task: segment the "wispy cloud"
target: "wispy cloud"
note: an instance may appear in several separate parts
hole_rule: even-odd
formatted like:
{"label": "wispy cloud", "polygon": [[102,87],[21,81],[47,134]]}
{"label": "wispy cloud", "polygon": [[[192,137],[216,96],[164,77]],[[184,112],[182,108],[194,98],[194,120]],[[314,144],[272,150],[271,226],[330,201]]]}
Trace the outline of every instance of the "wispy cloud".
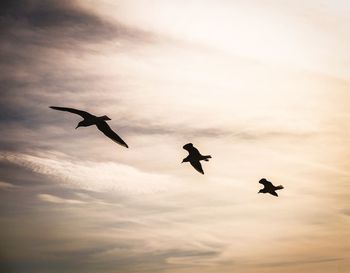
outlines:
{"label": "wispy cloud", "polygon": [[338,262],[343,260],[343,258],[322,258],[318,259],[301,260],[285,261],[281,261],[269,263],[266,263],[258,264],[258,266],[267,267],[278,267],[295,266],[299,266],[305,264],[312,264],[325,263]]}
{"label": "wispy cloud", "polygon": [[10,162],[29,169],[34,172],[48,176],[54,177],[59,182],[69,186],[95,191],[122,191],[132,193],[147,193],[168,190],[176,187],[176,179],[170,176],[143,172],[132,167],[125,165],[112,162],[103,162],[99,163],[91,161],[76,161],[75,159],[58,157],[44,157],[22,154],[7,153],[0,156],[0,161]]}
{"label": "wispy cloud", "polygon": [[[37,0],[29,0],[21,1],[15,0],[13,1],[3,1],[1,5],[1,18],[3,31],[5,29],[5,38],[22,42],[21,46],[29,45],[53,48],[75,49],[80,45],[76,42],[90,42],[99,43],[104,40],[117,39],[134,39],[137,41],[151,41],[152,35],[144,31],[131,28],[116,22],[111,22],[97,15],[91,10],[82,8],[77,2],[67,1],[52,1],[44,3]],[[29,57],[31,55],[19,55]],[[5,56],[10,57],[7,53]]]}
{"label": "wispy cloud", "polygon": [[85,202],[79,200],[69,199],[60,198],[60,197],[48,194],[38,194],[38,199],[45,202],[59,204],[84,204]]}
{"label": "wispy cloud", "polygon": [[11,189],[19,187],[17,186],[7,182],[1,181],[0,182],[0,189]]}

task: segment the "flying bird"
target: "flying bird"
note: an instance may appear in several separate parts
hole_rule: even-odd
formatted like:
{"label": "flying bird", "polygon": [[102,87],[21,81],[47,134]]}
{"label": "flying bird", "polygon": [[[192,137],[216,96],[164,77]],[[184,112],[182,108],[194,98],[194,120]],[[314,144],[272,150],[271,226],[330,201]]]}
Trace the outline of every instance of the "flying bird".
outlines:
{"label": "flying bird", "polygon": [[264,178],[263,178],[259,180],[260,185],[261,184],[264,185],[264,188],[259,190],[258,194],[259,193],[270,193],[270,194],[275,196],[278,197],[278,193],[277,195],[276,190],[280,190],[285,188],[281,185],[277,186],[275,186],[269,181]]}
{"label": "flying bird", "polygon": [[84,120],[80,121],[76,127],[75,129],[79,128],[80,127],[85,127],[93,125],[96,125],[99,130],[105,135],[115,142],[127,148],[128,148],[128,146],[121,137],[118,136],[110,127],[107,123],[106,121],[111,120],[108,116],[104,115],[105,116],[98,117],[87,112],[71,108],[61,107],[51,106],[49,107],[55,110],[64,111],[76,114],[81,116]]}
{"label": "flying bird", "polygon": [[210,158],[212,157],[209,155],[204,156],[200,154],[200,152],[194,147],[192,143],[189,143],[185,145],[182,148],[188,151],[189,155],[185,158],[183,159],[182,163],[186,162],[190,162],[191,165],[199,172],[203,174],[204,174],[201,163],[200,162],[201,160],[208,161],[209,157]]}

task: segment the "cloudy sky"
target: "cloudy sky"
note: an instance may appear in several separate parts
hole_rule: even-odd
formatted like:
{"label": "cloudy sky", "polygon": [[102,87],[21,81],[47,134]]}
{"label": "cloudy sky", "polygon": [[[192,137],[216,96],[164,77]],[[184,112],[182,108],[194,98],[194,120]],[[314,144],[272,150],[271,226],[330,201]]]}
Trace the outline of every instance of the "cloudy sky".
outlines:
{"label": "cloudy sky", "polygon": [[[345,273],[350,271],[350,126],[350,2],[343,0],[234,0],[178,0],[75,0],[2,0],[0,4],[0,121],[1,125],[0,152],[0,271],[10,273],[218,273],[295,273]],[[107,114],[112,120],[108,123],[128,142],[130,150],[115,144],[92,127],[75,129],[80,116],[48,109],[50,105],[79,108],[101,116]],[[187,164],[180,164],[186,153],[181,146],[191,141],[204,154],[212,154],[212,161],[202,164],[206,173],[203,177]],[[279,197],[257,194],[262,176],[283,187]]]}

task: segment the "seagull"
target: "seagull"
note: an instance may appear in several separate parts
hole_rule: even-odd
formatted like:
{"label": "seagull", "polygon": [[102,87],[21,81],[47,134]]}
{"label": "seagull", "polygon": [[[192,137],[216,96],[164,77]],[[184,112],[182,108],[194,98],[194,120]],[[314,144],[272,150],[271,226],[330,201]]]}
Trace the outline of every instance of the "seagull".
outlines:
{"label": "seagull", "polygon": [[79,127],[85,127],[93,125],[96,125],[99,130],[105,135],[111,139],[115,142],[127,148],[128,148],[128,146],[110,127],[107,123],[106,121],[111,120],[108,116],[104,115],[105,116],[98,117],[89,113],[85,111],[75,109],[71,108],[62,107],[50,106],[51,109],[73,113],[81,116],[84,120],[80,121],[76,127],[75,130]]}
{"label": "seagull", "polygon": [[264,178],[263,178],[259,180],[260,185],[261,184],[264,185],[264,188],[259,190],[258,194],[259,193],[270,193],[270,194],[275,196],[278,197],[278,193],[277,195],[276,190],[280,190],[285,188],[281,185],[277,186],[275,186],[269,181]]}
{"label": "seagull", "polygon": [[190,162],[191,165],[199,172],[203,174],[204,174],[204,172],[203,170],[200,162],[201,160],[208,161],[209,157],[210,158],[212,157],[209,155],[204,156],[200,154],[200,152],[194,147],[192,143],[189,143],[183,146],[183,148],[189,152],[189,155],[185,158],[183,159],[182,163],[186,162]]}

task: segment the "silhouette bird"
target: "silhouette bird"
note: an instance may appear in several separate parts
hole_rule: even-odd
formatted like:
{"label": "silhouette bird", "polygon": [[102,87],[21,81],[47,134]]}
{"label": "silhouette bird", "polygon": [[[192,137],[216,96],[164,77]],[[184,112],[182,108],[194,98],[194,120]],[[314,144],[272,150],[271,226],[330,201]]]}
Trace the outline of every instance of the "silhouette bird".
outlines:
{"label": "silhouette bird", "polygon": [[201,160],[208,161],[209,157],[210,158],[212,157],[209,155],[204,156],[200,154],[200,152],[194,147],[192,143],[189,143],[185,145],[182,148],[188,151],[189,155],[185,158],[183,159],[182,163],[186,162],[190,162],[191,165],[199,172],[203,174],[204,174],[204,172],[203,170],[200,162]]}
{"label": "silhouette bird", "polygon": [[277,195],[276,190],[280,190],[285,188],[281,185],[277,186],[275,186],[269,181],[264,178],[263,178],[259,180],[260,185],[261,184],[264,185],[264,188],[259,190],[258,194],[259,193],[270,193],[270,194],[275,196],[278,197],[278,193]]}
{"label": "silhouette bird", "polygon": [[111,120],[108,116],[104,115],[105,116],[98,117],[87,112],[71,108],[61,107],[51,106],[49,107],[55,110],[64,111],[76,114],[81,116],[84,120],[80,121],[76,127],[75,130],[79,127],[85,127],[93,125],[96,125],[99,130],[105,135],[111,139],[115,142],[127,148],[128,148],[128,146],[110,127],[107,123],[106,121]]}

